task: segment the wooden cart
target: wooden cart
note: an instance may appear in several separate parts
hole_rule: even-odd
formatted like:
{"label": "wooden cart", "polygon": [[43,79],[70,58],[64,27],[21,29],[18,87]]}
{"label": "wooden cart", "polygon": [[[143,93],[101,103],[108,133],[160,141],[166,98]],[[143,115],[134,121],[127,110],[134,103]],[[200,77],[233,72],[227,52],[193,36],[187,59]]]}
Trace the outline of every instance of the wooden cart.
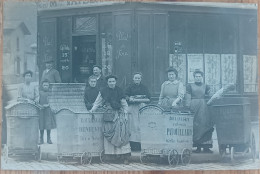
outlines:
{"label": "wooden cart", "polygon": [[165,112],[161,107],[154,105],[149,105],[140,109],[141,141],[141,153],[140,158],[141,162],[149,161],[149,158],[154,156],[164,158],[168,160],[169,165],[176,166],[180,160],[183,165],[189,164],[190,162],[192,150],[193,123],[193,115],[188,112]]}

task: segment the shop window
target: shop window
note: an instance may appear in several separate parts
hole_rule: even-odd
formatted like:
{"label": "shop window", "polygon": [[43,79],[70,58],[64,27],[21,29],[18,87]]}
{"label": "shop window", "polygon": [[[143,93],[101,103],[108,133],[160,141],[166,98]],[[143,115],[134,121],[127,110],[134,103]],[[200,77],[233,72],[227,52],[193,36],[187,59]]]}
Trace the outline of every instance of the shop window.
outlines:
{"label": "shop window", "polygon": [[227,85],[234,84],[236,88],[235,91],[237,91],[237,58],[235,54],[222,54],[221,57],[221,79],[222,87],[226,87]]}
{"label": "shop window", "polygon": [[257,57],[254,55],[244,55],[243,58],[244,81],[244,92],[257,92],[258,88],[257,79]]}
{"label": "shop window", "polygon": [[214,93],[221,88],[221,81],[220,62],[220,55],[218,54],[206,54],[204,55],[205,65],[205,83],[210,86],[211,90],[211,93]]}
{"label": "shop window", "polygon": [[[236,86],[236,90],[228,92],[231,94],[238,92],[238,65],[239,65],[237,52],[238,32],[237,26],[238,24],[237,16],[233,16],[225,17],[217,15],[191,15],[179,13],[172,13],[169,18],[169,66],[175,67],[178,71],[180,75],[180,80],[184,83],[194,83],[193,73],[195,69],[199,69],[204,72],[204,82],[210,86],[212,94],[219,90],[219,89],[228,85],[233,84]],[[254,82],[248,90],[256,90],[255,80]],[[249,84],[249,80],[245,82],[248,87]],[[249,66],[248,64],[243,66]],[[251,79],[250,85],[252,83]]]}
{"label": "shop window", "polygon": [[257,70],[257,41],[257,13],[255,13],[255,16],[244,16],[240,18],[240,27],[239,25],[240,30],[240,34],[241,42],[240,41],[241,58],[243,59],[242,64],[243,62],[243,83],[244,91],[242,92],[249,93],[255,93],[258,91]]}
{"label": "shop window", "polygon": [[189,54],[187,55],[188,63],[188,83],[193,83],[194,81],[193,72],[197,69],[201,70],[202,72],[203,70],[203,63],[204,65],[203,58],[203,54]]}
{"label": "shop window", "polygon": [[97,30],[97,24],[96,17],[90,16],[91,17],[87,16],[79,16],[81,17],[76,17],[74,21],[74,30],[73,28],[74,33],[78,33],[91,34],[89,35],[93,34],[96,34]]}

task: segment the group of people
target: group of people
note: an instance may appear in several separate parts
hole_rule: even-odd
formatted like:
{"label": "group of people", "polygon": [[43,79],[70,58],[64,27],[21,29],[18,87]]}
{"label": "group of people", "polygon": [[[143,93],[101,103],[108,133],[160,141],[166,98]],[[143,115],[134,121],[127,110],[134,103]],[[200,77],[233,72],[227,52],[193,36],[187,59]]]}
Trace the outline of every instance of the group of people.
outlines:
{"label": "group of people", "polygon": [[[135,104],[134,99],[137,96],[141,96],[150,99],[150,94],[148,88],[141,83],[142,79],[142,73],[138,72],[133,74],[133,83],[124,91],[116,85],[117,80],[117,76],[110,75],[105,78],[102,77],[101,72],[101,67],[95,65],[94,69],[98,69],[97,74],[94,70],[94,75],[89,77],[88,83],[85,90],[84,100],[87,108],[90,112],[96,111],[99,106],[103,106],[105,108],[104,119],[104,146],[106,154],[125,154],[125,161],[127,161],[127,155],[129,156],[131,150],[136,150],[140,149],[140,143],[141,139],[140,134],[140,130],[138,116],[138,110],[144,103],[139,103]],[[203,83],[203,72],[199,70],[195,70],[194,74],[194,84],[189,84],[186,88],[186,95],[185,92],[185,88],[182,82],[178,80],[178,71],[171,67],[167,69],[168,79],[161,86],[161,90],[158,104],[165,109],[183,107],[188,107],[194,113],[193,146],[198,148],[194,152],[200,153],[203,147],[203,152],[208,153],[213,153],[210,149],[212,146],[212,140],[213,124],[211,120],[207,105],[205,98],[210,92],[209,86]],[[185,96],[185,104],[183,101]]]}
{"label": "group of people", "polygon": [[52,144],[51,135],[51,129],[52,129],[56,128],[56,124],[54,116],[49,104],[48,100],[49,90],[50,83],[61,83],[61,78],[59,72],[55,69],[53,67],[53,60],[49,60],[45,62],[46,64],[46,68],[43,72],[40,83],[40,86],[35,85],[31,83],[33,74],[33,72],[29,70],[23,73],[24,81],[24,83],[19,87],[18,92],[18,101],[22,101],[26,100],[28,101],[32,101],[40,105],[43,108],[40,110],[39,123],[40,137],[39,144],[43,144],[44,142],[44,130],[48,131],[47,132],[47,142],[48,144]]}
{"label": "group of people", "polygon": [[[133,82],[125,91],[116,85],[117,81],[117,77],[113,75],[108,75],[105,79],[102,75],[102,70],[100,66],[96,65],[93,68],[93,74],[88,79],[84,94],[84,100],[86,108],[90,113],[94,113],[99,107],[103,108],[104,114],[103,121],[104,119],[103,129],[105,154],[118,155],[123,158],[124,163],[128,164],[128,158],[131,154],[131,150],[139,150],[141,138],[140,135],[140,130],[137,110],[145,104],[141,103],[135,103],[134,100],[137,95],[147,99],[149,102],[151,97],[148,88],[142,84],[142,80],[143,76],[141,72],[137,72],[133,74]],[[203,152],[210,153],[212,145],[212,139],[213,125],[210,116],[205,98],[209,94],[210,90],[209,86],[203,83],[203,72],[199,70],[195,70],[194,74],[194,84],[189,84],[186,88],[186,95],[184,85],[178,78],[178,71],[172,67],[167,69],[168,80],[161,85],[161,90],[158,105],[166,109],[174,107],[189,107],[194,114],[193,133],[193,146],[197,148],[195,152],[200,152],[203,147]],[[47,131],[47,143],[52,144],[50,136],[51,130],[56,127],[56,123],[49,105],[48,101],[49,83],[60,83],[61,79],[58,71],[53,68],[53,62],[46,62],[46,70],[43,72],[41,80],[40,93],[37,88],[31,84],[32,72],[27,70],[24,74],[25,83],[19,88],[19,99],[24,98],[32,100],[40,104],[44,109],[41,110],[39,125],[40,125],[40,144],[44,143],[43,138],[45,128]]]}

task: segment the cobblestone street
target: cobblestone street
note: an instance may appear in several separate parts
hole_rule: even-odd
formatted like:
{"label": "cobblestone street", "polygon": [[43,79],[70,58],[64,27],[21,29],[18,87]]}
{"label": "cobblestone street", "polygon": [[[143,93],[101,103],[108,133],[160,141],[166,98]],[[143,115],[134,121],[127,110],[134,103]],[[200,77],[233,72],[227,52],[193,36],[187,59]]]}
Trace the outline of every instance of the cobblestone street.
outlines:
{"label": "cobblestone street", "polygon": [[230,159],[230,155],[228,155],[222,160],[219,154],[218,149],[217,135],[215,130],[213,133],[213,154],[199,153],[191,153],[191,160],[190,164],[185,166],[181,164],[180,159],[178,165],[174,167],[168,165],[167,157],[166,160],[159,160],[163,158],[156,157],[151,159],[148,163],[140,163],[140,152],[131,152],[130,164],[126,165],[118,162],[109,161],[106,163],[101,163],[98,157],[93,157],[91,164],[81,165],[79,163],[79,159],[74,160],[66,161],[66,163],[57,161],[57,130],[52,130],[52,139],[55,144],[47,144],[45,139],[45,143],[41,145],[42,153],[42,158],[41,163],[31,159],[33,157],[9,157],[7,163],[2,155],[1,162],[1,169],[4,170],[78,170],[92,170],[96,171],[101,170],[164,170],[239,170],[260,169],[259,150],[259,138],[258,122],[252,122],[252,131],[256,136],[256,154],[257,158],[254,163],[251,158],[250,153],[246,153],[243,155],[239,154],[235,154],[235,162],[231,163]]}
{"label": "cobblestone street", "polygon": [[[101,163],[98,157],[93,158],[91,164],[84,165],[80,165],[78,160],[72,160],[69,162],[57,162],[57,148],[56,129],[52,133],[52,137],[54,144],[51,145],[46,143],[42,145],[42,161],[38,162],[31,159],[31,157],[26,159],[23,157],[19,159],[18,157],[10,157],[7,162],[3,161],[4,157],[2,157],[1,165],[1,169],[6,170],[92,170],[96,171],[101,170],[241,170],[256,169],[260,169],[259,151],[259,147],[257,143],[257,158],[254,163],[249,154],[247,153],[243,156],[239,154],[235,155],[235,162],[231,163],[230,160],[230,156],[226,156],[223,161],[219,154],[218,150],[218,146],[216,134],[214,130],[213,137],[213,154],[209,154],[201,153],[200,154],[194,153],[191,156],[191,164],[184,166],[180,164],[174,167],[169,166],[167,160],[163,162],[159,160],[161,158],[155,158],[147,163],[144,164],[140,163],[140,152],[132,152],[130,160],[130,164],[128,165],[116,162]],[[258,124],[252,122],[252,130],[256,136],[256,143],[259,142],[258,135]]]}
{"label": "cobblestone street", "polygon": [[8,163],[2,162],[2,170],[97,170],[95,171],[102,170],[239,170],[260,169],[260,162],[258,158],[254,163],[251,159],[240,160],[234,163],[224,162],[209,163],[191,164],[185,166],[179,165],[175,167],[170,167],[166,164],[154,164],[156,163],[143,164],[135,162],[131,163],[128,165],[123,164],[99,163],[94,163],[86,165],[80,165],[76,163],[72,164],[64,164],[54,161],[48,161],[42,160],[41,162],[29,161],[23,162],[10,159]]}

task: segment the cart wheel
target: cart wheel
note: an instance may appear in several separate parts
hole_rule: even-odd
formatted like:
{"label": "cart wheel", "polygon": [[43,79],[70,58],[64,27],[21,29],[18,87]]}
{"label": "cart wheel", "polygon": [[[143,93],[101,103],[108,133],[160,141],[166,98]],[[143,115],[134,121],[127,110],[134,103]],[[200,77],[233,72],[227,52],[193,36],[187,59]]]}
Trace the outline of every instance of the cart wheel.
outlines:
{"label": "cart wheel", "polygon": [[254,162],[255,162],[256,154],[256,149],[255,138],[254,133],[252,133],[251,140],[251,148],[250,146],[251,150],[251,154],[253,161]]}
{"label": "cart wheel", "polygon": [[149,162],[149,158],[148,157],[144,152],[145,151],[141,151],[140,156],[140,162],[143,163],[148,163]]}
{"label": "cart wheel", "polygon": [[39,163],[41,160],[41,146],[38,146],[37,153],[35,154],[35,158]]}
{"label": "cart wheel", "polygon": [[177,151],[174,149],[173,149],[169,152],[168,157],[168,159],[169,165],[174,166],[178,165],[179,160],[179,156]]}
{"label": "cart wheel", "polygon": [[92,156],[90,152],[84,152],[81,156],[81,165],[88,164],[90,164],[92,159]]}
{"label": "cart wheel", "polygon": [[231,162],[234,162],[234,158],[235,148],[233,147],[232,146],[230,152]]}
{"label": "cart wheel", "polygon": [[184,148],[182,151],[181,158],[182,164],[185,165],[189,164],[191,159],[191,150]]}

